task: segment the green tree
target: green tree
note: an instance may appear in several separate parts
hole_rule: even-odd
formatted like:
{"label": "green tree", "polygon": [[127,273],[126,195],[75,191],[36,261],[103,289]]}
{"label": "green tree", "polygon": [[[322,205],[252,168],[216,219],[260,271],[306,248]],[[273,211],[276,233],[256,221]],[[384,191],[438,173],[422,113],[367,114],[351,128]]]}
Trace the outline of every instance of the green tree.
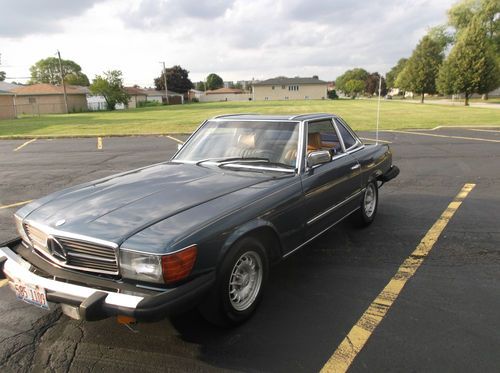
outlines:
{"label": "green tree", "polygon": [[130,96],[124,91],[123,86],[122,72],[118,70],[112,70],[104,73],[105,76],[97,75],[90,86],[91,93],[95,95],[102,95],[105,99],[109,110],[115,110],[117,103],[122,103],[127,106]]}
{"label": "green tree", "polygon": [[[361,68],[356,68],[347,71],[336,79],[335,83],[337,89],[343,92],[347,95],[351,96],[353,93],[355,97],[355,95],[363,92],[365,84],[365,82],[369,75],[367,71]],[[348,85],[349,81],[357,81],[362,83],[363,87],[360,91],[359,88],[361,84],[352,82]],[[354,91],[353,88],[357,88]]]}
{"label": "green tree", "polygon": [[[380,74],[377,72],[373,73],[370,73],[366,79],[365,82],[365,93],[371,96],[373,95],[377,95],[378,97],[378,93],[380,78]],[[384,78],[382,78],[381,85],[381,96],[385,96],[387,92],[386,82]]]}
{"label": "green tree", "polygon": [[363,92],[365,88],[365,82],[361,80],[352,79],[348,81],[347,81],[344,86],[345,91],[343,92],[350,96],[354,99],[357,95]]}
{"label": "green tree", "polygon": [[396,79],[399,74],[403,69],[405,67],[406,63],[409,60],[406,58],[401,58],[397,63],[396,65],[392,67],[390,71],[386,74],[386,82],[387,88],[391,89],[394,88],[399,88],[396,84]]}
{"label": "green tree", "polygon": [[430,36],[426,35],[421,40],[414,50],[412,55],[399,75],[396,81],[399,87],[403,89],[420,95],[422,104],[424,101],[424,95],[436,93],[436,79],[441,65],[444,58],[443,46],[438,42],[432,39]]}
{"label": "green tree", "polygon": [[[50,57],[40,60],[30,67],[31,78],[29,82],[33,84],[38,83],[61,84],[59,59],[55,57]],[[61,60],[61,63],[65,82],[69,84],[89,86],[89,80],[87,76],[82,73],[80,65],[73,61],[69,60]]]}
{"label": "green tree", "polygon": [[[194,86],[189,77],[189,72],[178,65],[166,69],[167,81],[167,86],[169,91],[180,93],[185,93],[194,87]],[[161,76],[154,79],[154,83],[157,90],[163,91],[165,90],[164,79],[164,72],[162,72]]]}
{"label": "green tree", "polygon": [[4,81],[6,77],[6,75],[5,71],[0,71],[0,81]]}
{"label": "green tree", "polygon": [[459,35],[457,41],[440,70],[437,82],[439,90],[445,94],[452,94],[463,93],[465,96],[465,105],[469,105],[469,96],[474,93],[484,94],[496,88],[500,85],[500,69],[499,64],[494,52],[491,40],[487,38],[484,26],[479,16],[475,16],[468,27]]}
{"label": "green tree", "polygon": [[213,90],[224,87],[223,79],[215,73],[212,73],[207,76],[206,81],[206,86],[207,90]]}
{"label": "green tree", "polygon": [[201,91],[205,91],[205,83],[201,81],[195,84],[195,89]]}

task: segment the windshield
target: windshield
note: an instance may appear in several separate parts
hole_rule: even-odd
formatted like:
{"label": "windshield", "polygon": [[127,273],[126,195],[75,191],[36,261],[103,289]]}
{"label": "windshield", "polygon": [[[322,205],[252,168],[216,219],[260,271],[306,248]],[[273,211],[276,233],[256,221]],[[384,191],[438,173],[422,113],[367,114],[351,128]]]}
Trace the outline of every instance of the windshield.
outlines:
{"label": "windshield", "polygon": [[274,164],[294,168],[296,164],[298,137],[298,123],[294,122],[239,121],[207,121],[181,150],[173,160],[196,163],[209,161],[218,162],[230,162],[234,164],[251,162],[252,164],[265,163],[269,166]]}

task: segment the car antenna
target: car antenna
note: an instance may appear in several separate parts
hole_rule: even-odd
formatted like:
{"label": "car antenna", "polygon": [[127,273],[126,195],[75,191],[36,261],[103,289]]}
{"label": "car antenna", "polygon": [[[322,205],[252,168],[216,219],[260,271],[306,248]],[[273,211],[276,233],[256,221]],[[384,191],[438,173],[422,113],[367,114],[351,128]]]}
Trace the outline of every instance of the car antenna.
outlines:
{"label": "car antenna", "polygon": [[381,92],[382,75],[380,75],[379,78],[378,97],[377,113],[376,126],[376,143],[378,146],[379,138],[379,128],[380,110]]}

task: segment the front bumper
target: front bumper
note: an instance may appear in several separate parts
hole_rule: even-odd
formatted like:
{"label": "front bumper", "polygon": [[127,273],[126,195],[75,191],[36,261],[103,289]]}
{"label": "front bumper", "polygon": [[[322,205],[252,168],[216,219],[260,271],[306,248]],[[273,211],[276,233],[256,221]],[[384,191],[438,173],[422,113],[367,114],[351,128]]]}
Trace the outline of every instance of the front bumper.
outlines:
{"label": "front bumper", "polygon": [[78,318],[91,321],[98,320],[113,316],[128,316],[143,321],[154,321],[187,309],[197,304],[205,294],[212,286],[215,281],[215,273],[212,272],[195,278],[188,282],[175,288],[153,293],[141,293],[140,288],[133,294],[128,294],[85,286],[41,276],[34,273],[35,267],[15,252],[14,247],[20,243],[20,238],[0,245],[0,277],[6,277],[11,283],[17,279],[29,284],[37,285],[45,289],[48,301],[72,306],[77,309]]}

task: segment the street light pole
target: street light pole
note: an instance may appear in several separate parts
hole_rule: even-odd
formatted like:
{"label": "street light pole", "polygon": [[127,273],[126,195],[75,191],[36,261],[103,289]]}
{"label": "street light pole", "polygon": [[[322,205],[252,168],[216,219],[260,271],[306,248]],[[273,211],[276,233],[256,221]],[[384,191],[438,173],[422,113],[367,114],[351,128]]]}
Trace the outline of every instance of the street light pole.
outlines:
{"label": "street light pole", "polygon": [[165,87],[166,101],[167,105],[169,105],[168,90],[167,85],[167,81],[166,70],[165,63],[163,60],[162,65],[163,63],[163,69],[164,83]]}
{"label": "street light pole", "polygon": [[60,73],[61,80],[63,88],[64,97],[64,101],[66,114],[68,114],[68,109],[67,96],[65,84],[64,80],[64,76],[62,67],[62,63],[60,53],[58,49],[57,53],[59,61]]}

